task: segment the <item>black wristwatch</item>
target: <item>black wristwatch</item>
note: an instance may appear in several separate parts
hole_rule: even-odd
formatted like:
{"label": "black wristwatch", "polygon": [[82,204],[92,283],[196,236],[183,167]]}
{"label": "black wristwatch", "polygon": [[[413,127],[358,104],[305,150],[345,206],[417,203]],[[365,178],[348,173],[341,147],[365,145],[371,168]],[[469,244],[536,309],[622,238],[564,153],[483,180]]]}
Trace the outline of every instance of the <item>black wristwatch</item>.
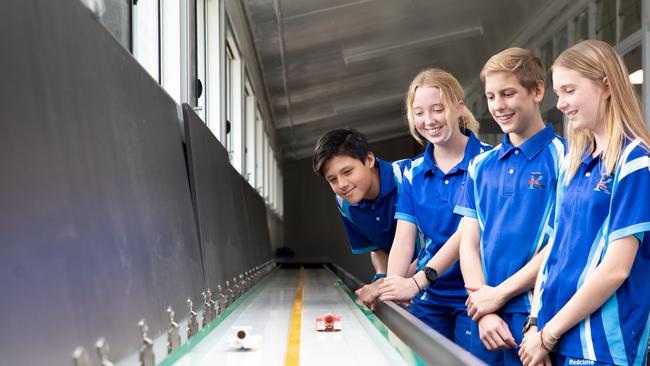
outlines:
{"label": "black wristwatch", "polygon": [[537,326],[537,317],[528,316],[525,322],[523,329],[522,334],[524,334],[528,331],[531,326]]}
{"label": "black wristwatch", "polygon": [[427,280],[429,281],[429,286],[430,286],[434,285],[438,278],[438,272],[434,269],[430,267],[426,266],[423,269],[424,272]]}

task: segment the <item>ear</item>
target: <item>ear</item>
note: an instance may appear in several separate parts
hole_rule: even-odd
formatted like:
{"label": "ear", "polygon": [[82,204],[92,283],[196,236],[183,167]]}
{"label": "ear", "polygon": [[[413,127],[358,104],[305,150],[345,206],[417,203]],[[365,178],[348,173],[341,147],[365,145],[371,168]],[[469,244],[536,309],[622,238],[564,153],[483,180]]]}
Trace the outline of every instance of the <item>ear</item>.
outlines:
{"label": "ear", "polygon": [[365,163],[366,167],[371,168],[373,168],[375,165],[376,159],[373,153],[371,152],[369,152]]}
{"label": "ear", "polygon": [[535,103],[541,103],[543,99],[544,95],[545,87],[544,81],[540,80],[538,80],[535,86],[532,91]]}
{"label": "ear", "polygon": [[603,95],[604,93],[605,97],[609,97],[611,95],[611,91],[609,81],[606,75],[602,80],[603,86]]}
{"label": "ear", "polygon": [[462,115],[464,111],[465,105],[463,100],[459,100],[457,104],[457,110],[460,115]]}

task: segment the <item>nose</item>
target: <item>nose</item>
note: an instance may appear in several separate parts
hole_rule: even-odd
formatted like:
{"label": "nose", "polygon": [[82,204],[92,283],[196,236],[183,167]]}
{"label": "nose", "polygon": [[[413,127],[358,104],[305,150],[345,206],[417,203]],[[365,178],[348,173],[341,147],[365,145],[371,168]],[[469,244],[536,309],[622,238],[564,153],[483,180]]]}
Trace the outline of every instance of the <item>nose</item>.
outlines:
{"label": "nose", "polygon": [[503,98],[499,96],[495,96],[492,102],[493,106],[494,109],[498,111],[504,110],[505,108],[505,103],[504,98]]}
{"label": "nose", "polygon": [[345,190],[344,189],[348,186],[348,182],[347,179],[343,178],[344,177],[339,177],[337,180],[338,185],[339,189]]}
{"label": "nose", "polygon": [[559,96],[558,99],[556,106],[558,110],[559,110],[564,113],[566,111],[568,104],[565,99],[561,96]]}

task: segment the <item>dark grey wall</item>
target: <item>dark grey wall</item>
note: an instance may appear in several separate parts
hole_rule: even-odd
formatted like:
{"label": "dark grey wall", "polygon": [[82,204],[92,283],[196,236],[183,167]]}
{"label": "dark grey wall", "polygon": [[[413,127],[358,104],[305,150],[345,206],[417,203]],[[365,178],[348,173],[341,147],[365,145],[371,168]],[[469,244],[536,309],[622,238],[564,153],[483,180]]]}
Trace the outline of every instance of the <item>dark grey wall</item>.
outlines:
{"label": "dark grey wall", "polygon": [[[71,352],[80,344],[93,356],[95,340],[104,335],[111,346],[111,360],[119,360],[136,351],[142,342],[137,326],[138,319],[146,318],[152,339],[168,329],[167,306],[173,305],[178,319],[186,317],[185,301],[189,296],[197,303],[202,290],[270,258],[271,251],[263,201],[227,162],[225,152],[201,123],[193,141],[212,141],[193,152],[188,144],[188,155],[218,163],[194,166],[190,175],[184,153],[177,105],[78,0],[48,1],[7,0],[0,15],[0,76],[0,247],[0,314],[5,315],[5,332],[0,333],[0,365],[71,365]],[[210,182],[213,177],[221,177],[220,186],[201,190],[197,181]],[[197,210],[196,201],[205,204]]]}
{"label": "dark grey wall", "polygon": [[[350,250],[345,232],[334,201],[334,194],[325,180],[313,173],[311,166],[311,158],[285,162],[283,169],[285,182],[284,183],[285,214],[284,218],[285,244],[296,252],[296,258],[306,260],[331,260],[365,281],[369,280],[373,272],[369,254],[353,255]],[[414,156],[420,152],[420,146],[409,136],[402,137],[377,143],[371,146],[372,151],[382,159],[390,161]]]}

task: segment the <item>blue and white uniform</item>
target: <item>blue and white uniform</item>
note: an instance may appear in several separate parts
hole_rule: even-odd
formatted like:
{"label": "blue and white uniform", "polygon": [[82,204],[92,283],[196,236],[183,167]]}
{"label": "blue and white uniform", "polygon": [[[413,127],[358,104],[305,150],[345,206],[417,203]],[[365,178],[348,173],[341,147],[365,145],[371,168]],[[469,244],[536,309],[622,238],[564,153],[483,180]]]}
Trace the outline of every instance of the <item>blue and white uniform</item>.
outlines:
{"label": "blue and white uniform", "polygon": [[[446,173],[437,168],[433,157],[434,145],[428,144],[424,153],[413,160],[410,169],[405,171],[402,192],[400,196],[395,218],[415,224],[423,235],[425,244],[418,256],[417,269],[421,270],[455,232],[462,217],[452,212],[462,186],[470,160],[482,152],[491,149],[491,146],[481,143],[471,131],[465,131],[469,138],[466,146],[463,160]],[[441,274],[437,282],[414,297],[413,304],[408,310],[436,330],[465,348],[469,349],[471,321],[467,316],[465,304],[467,296],[458,262],[452,268]]]}
{"label": "blue and white uniform", "polygon": [[[550,124],[517,147],[513,146],[505,133],[502,143],[493,149],[476,157],[470,165],[466,182],[465,193],[456,206],[455,213],[478,220],[480,231],[480,255],[487,286],[496,286],[517,272],[546,245],[553,229],[553,216],[556,188],[560,165],[565,153],[565,141],[557,135]],[[523,324],[530,311],[531,290],[508,301],[498,312],[508,326],[518,345],[521,341]],[[474,324],[472,352],[490,364],[521,364],[516,350],[491,352],[484,348],[479,338],[478,327]]]}
{"label": "blue and white uniform", "polygon": [[376,166],[379,170],[380,186],[379,195],[373,200],[362,200],[356,204],[351,203],[340,196],[336,196],[337,207],[342,218],[352,252],[356,254],[360,254],[378,250],[384,250],[388,253],[392,245],[396,227],[395,212],[400,190],[402,184],[403,170],[409,166],[410,160],[406,159],[389,163],[376,157]]}
{"label": "blue and white uniform", "polygon": [[[649,325],[650,301],[650,235],[646,235],[650,228],[650,153],[636,140],[626,144],[613,175],[603,174],[600,157],[585,156],[575,175],[567,186],[560,184],[558,188],[557,201],[556,229],[553,246],[543,269],[538,316],[540,329],[566,304],[600,263],[614,241],[632,235],[638,239],[640,245],[629,276],[611,297],[600,308],[562,335],[556,352],[563,357],[597,361],[599,363],[622,365],[645,365]],[[564,179],[566,163],[560,173],[560,183]]]}

